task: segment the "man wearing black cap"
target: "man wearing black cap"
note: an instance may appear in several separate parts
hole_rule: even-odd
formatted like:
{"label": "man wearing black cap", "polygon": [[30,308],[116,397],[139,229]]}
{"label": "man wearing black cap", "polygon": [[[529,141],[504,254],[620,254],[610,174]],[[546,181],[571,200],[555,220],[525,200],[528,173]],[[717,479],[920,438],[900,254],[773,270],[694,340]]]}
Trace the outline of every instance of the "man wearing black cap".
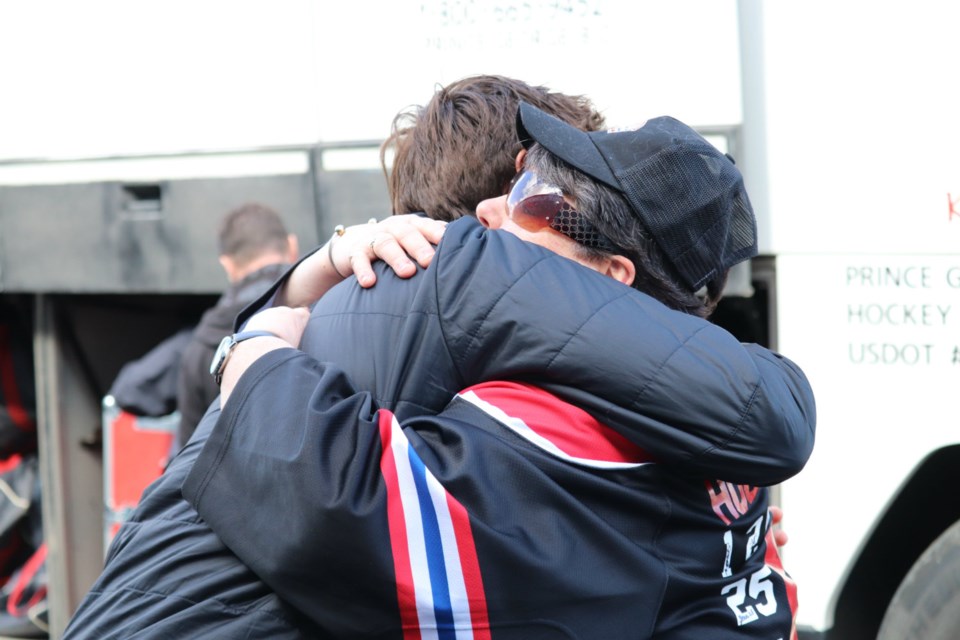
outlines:
{"label": "man wearing black cap", "polygon": [[[533,162],[539,171],[525,173],[540,176],[564,194],[574,194],[583,212],[581,219],[590,220],[599,237],[615,240],[582,255],[617,255],[628,269],[633,264],[634,287],[651,295],[673,308],[706,317],[713,311],[722,293],[729,268],[757,254],[756,221],[740,174],[733,162],[686,125],[670,117],[658,117],[633,130],[583,132],[569,126],[525,103],[518,114],[518,131],[526,151],[536,143]],[[503,197],[478,206],[478,214],[486,226],[497,228],[498,213],[507,213]],[[506,216],[507,223],[526,231],[540,225],[532,224],[530,216]],[[517,159],[518,179],[523,179],[524,152]],[[516,199],[525,195],[523,189],[511,195]]]}
{"label": "man wearing black cap", "polygon": [[[756,253],[755,222],[739,173],[730,160],[677,120],[661,117],[631,131],[584,134],[529,106],[521,106],[518,123],[526,149],[517,159],[518,174],[509,194],[480,204],[478,218],[491,232],[468,219],[450,225],[399,334],[383,339],[396,354],[388,398],[358,391],[341,371],[288,347],[299,344],[307,313],[277,307],[252,317],[246,329],[273,332],[240,342],[222,368],[224,414],[184,486],[184,495],[237,556],[311,624],[335,637],[374,635],[386,637],[793,638],[796,594],[772,543],[765,487],[800,470],[786,460],[812,447],[814,411],[811,389],[793,363],[755,345],[744,345],[703,320],[717,302],[728,268]],[[430,399],[449,378],[473,381],[436,417],[415,416],[412,406]],[[531,363],[548,362],[545,375],[530,377]],[[428,347],[438,335],[444,349]]]}

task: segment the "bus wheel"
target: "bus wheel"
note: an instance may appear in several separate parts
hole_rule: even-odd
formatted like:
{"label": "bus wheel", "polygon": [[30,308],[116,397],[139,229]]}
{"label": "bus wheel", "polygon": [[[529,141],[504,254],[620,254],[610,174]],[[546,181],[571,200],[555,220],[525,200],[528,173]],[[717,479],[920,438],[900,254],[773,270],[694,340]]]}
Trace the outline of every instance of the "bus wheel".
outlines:
{"label": "bus wheel", "polygon": [[960,628],[960,522],[956,522],[927,548],[910,570],[897,590],[883,619],[877,640],[948,640],[955,639]]}

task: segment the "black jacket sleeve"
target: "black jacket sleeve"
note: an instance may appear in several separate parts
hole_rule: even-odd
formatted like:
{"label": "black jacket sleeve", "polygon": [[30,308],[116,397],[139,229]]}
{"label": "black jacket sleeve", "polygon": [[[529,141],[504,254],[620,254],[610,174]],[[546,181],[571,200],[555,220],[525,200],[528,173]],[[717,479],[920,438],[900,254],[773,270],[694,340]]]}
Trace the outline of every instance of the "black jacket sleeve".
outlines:
{"label": "black jacket sleeve", "polygon": [[[395,584],[357,579],[358,565],[392,566],[386,508],[386,495],[379,464],[380,438],[370,393],[356,391],[345,374],[338,368],[291,349],[281,349],[259,358],[241,377],[182,488],[183,497],[193,505],[228,548],[269,587],[293,607],[321,620],[330,637],[351,637],[358,621],[353,613],[360,606],[364,611],[363,623],[368,630],[397,628]],[[375,602],[395,603],[391,606],[374,607]]]}
{"label": "black jacket sleeve", "polygon": [[435,314],[461,385],[494,379],[517,379],[535,383],[582,407],[653,454],[661,462],[674,464],[696,475],[755,485],[775,484],[801,471],[813,449],[816,413],[813,392],[804,374],[793,362],[760,346],[742,344],[725,330],[705,320],[669,309],[650,297],[536,245],[524,242],[509,233],[485,231],[478,223],[451,225],[428,273],[431,286],[422,288],[418,308]]}

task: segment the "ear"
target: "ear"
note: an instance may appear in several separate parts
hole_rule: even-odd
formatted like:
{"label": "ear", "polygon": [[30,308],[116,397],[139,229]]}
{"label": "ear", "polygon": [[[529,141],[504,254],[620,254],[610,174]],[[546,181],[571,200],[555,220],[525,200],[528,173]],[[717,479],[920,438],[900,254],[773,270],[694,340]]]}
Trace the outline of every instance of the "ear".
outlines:
{"label": "ear", "polygon": [[298,239],[296,235],[292,233],[289,233],[287,238],[288,242],[288,253],[286,261],[292,264],[296,262],[299,257],[299,250]]}
{"label": "ear", "polygon": [[239,271],[235,262],[229,255],[221,255],[218,259],[219,262],[226,274],[229,282],[235,282],[239,279],[238,276]]}
{"label": "ear", "polygon": [[518,174],[522,169],[524,164],[524,160],[527,153],[527,150],[523,147],[518,154],[515,160],[515,169]]}
{"label": "ear", "polygon": [[612,255],[608,260],[602,272],[606,275],[626,285],[631,286],[635,279],[636,273],[636,268],[632,261],[621,255]]}

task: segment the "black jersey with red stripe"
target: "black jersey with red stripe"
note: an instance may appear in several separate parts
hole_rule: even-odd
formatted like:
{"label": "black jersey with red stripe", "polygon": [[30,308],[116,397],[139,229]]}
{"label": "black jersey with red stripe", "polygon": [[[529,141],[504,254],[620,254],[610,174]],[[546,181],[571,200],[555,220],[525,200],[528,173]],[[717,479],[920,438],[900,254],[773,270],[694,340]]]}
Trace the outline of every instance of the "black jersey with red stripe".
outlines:
{"label": "black jersey with red stripe", "polygon": [[[228,406],[183,489],[201,516],[246,565],[311,623],[337,637],[420,638],[690,638],[790,639],[797,593],[782,568],[770,535],[767,490],[681,475],[585,412],[534,386],[509,382],[484,383],[462,391],[439,415],[408,418],[401,423],[389,410],[377,411],[368,394],[356,394],[345,377],[299,353],[272,353],[253,366],[233,392],[246,400]],[[275,417],[269,405],[255,401],[267,392],[283,403],[310,389],[310,403],[289,403],[283,417],[283,438],[262,426]]]}

